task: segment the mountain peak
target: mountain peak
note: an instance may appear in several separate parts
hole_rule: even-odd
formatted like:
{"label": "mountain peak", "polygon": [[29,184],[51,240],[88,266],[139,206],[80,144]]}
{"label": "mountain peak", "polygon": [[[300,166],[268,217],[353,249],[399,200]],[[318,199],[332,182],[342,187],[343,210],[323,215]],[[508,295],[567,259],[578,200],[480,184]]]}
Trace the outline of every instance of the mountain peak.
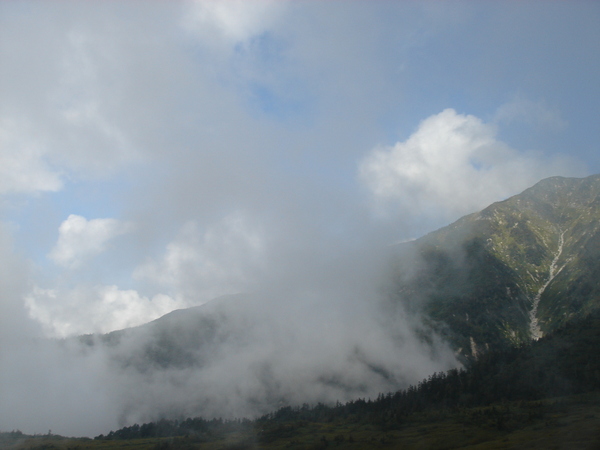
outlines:
{"label": "mountain peak", "polygon": [[493,204],[479,212],[464,217],[453,224],[412,242],[411,257],[418,257],[419,272],[408,277],[401,274],[404,265],[400,262],[395,288],[397,297],[412,307],[421,309],[439,331],[445,334],[463,354],[476,355],[477,347],[516,344],[538,338],[575,317],[579,317],[600,306],[600,175],[583,178],[552,177],[543,180],[522,193]]}

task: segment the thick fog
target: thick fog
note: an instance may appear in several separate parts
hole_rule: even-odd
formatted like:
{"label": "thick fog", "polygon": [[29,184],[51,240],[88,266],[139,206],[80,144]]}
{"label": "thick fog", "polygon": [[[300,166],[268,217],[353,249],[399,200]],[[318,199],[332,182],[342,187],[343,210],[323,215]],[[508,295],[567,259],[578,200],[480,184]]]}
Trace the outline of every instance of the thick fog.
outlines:
{"label": "thick fog", "polygon": [[178,418],[190,416],[219,417],[254,417],[283,405],[334,401],[371,397],[416,383],[428,374],[456,366],[457,362],[447,346],[422,326],[418,317],[406,317],[401,305],[389,303],[386,285],[388,248],[376,240],[349,246],[321,241],[311,232],[311,244],[304,239],[275,252],[276,265],[264,267],[265,276],[252,292],[219,298],[185,312],[177,311],[157,322],[112,335],[112,340],[96,335],[85,339],[46,340],[21,334],[18,339],[3,347],[1,423],[29,432],[52,432],[69,435],[96,435],[123,426],[165,417]]}
{"label": "thick fog", "polygon": [[[55,340],[44,339],[53,323],[58,331],[68,321],[94,324],[93,318],[78,316],[83,310],[72,300],[63,300],[61,321],[35,321],[25,315],[27,302],[32,296],[26,283],[29,269],[23,260],[14,277],[7,273],[2,290],[16,302],[2,317],[14,317],[3,328],[1,421],[3,427],[20,429],[25,432],[52,432],[69,435],[97,435],[119,427],[166,417],[176,418],[189,416],[252,417],[286,404],[344,401],[407,387],[431,373],[458,365],[447,346],[430,333],[428,342],[416,334],[427,335],[417,316],[407,317],[400,304],[389,302],[390,258],[393,247],[384,227],[375,227],[367,218],[367,212],[316,192],[286,206],[283,213],[276,208],[252,223],[240,213],[201,235],[195,226],[188,225],[163,256],[139,266],[137,275],[140,279],[148,273],[167,294],[187,306],[228,289],[242,294],[219,298],[181,314],[174,313],[157,328],[150,324],[106,341],[98,334],[83,341],[57,333]],[[15,267],[18,257],[5,242],[2,253],[8,267]],[[127,314],[116,299],[103,301],[103,309],[112,307],[123,315]],[[195,257],[210,257],[211,264],[202,264]],[[278,201],[285,202],[281,192],[271,194]],[[20,324],[14,319],[16,311],[21,313]],[[344,217],[335,223],[328,215]],[[100,308],[97,316],[107,320]],[[19,310],[18,299],[26,298]]]}
{"label": "thick fog", "polygon": [[[0,277],[0,430],[92,436],[135,422],[192,415],[232,417],[255,416],[284,404],[342,401],[402,388],[428,375],[458,365],[449,347],[390,296],[393,245],[422,235],[552,175],[583,175],[600,169],[597,148],[598,89],[598,6],[592,3],[564,4],[475,5],[471,3],[224,1],[118,2],[7,1],[0,3]],[[171,311],[195,308],[146,325]],[[135,326],[131,332],[102,335]]]}

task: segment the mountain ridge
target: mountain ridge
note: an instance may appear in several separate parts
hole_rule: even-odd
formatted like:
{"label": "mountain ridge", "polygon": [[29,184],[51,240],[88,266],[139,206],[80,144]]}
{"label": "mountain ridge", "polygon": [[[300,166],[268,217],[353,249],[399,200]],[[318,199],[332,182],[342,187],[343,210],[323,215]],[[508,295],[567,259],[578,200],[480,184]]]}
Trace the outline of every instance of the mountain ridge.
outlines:
{"label": "mountain ridge", "polygon": [[600,264],[600,174],[584,178],[550,177],[519,194],[498,202],[414,241],[399,245],[396,263],[396,278],[393,297],[424,314],[439,331],[446,336],[463,355],[477,356],[477,346],[501,345],[518,345],[530,339],[535,339],[569,321],[598,307]]}
{"label": "mountain ridge", "polygon": [[[423,237],[393,247],[390,284],[369,295],[326,297],[295,296],[282,289],[269,293],[227,296],[196,307],[174,311],[146,325],[102,335],[79,337],[85,351],[98,352],[125,383],[136,383],[136,391],[124,404],[123,423],[177,414],[227,417],[254,416],[290,403],[346,400],[404,388],[435,371],[466,365],[492,351],[524,346],[600,308],[600,175],[579,179],[553,178],[544,180],[524,192],[468,216]],[[153,400],[157,385],[170,395]]]}
{"label": "mountain ridge", "polygon": [[[582,178],[551,177],[540,181],[521,193],[493,204],[415,240],[398,244],[393,265],[394,278],[389,295],[393,302],[401,304],[412,314],[416,314],[451,344],[458,355],[474,357],[493,346],[500,347],[519,345],[537,339],[577,317],[581,317],[600,307],[600,174]],[[146,351],[160,367],[176,362],[184,367],[193,355],[186,350],[176,357],[169,355],[175,341],[177,348],[186,348],[202,341],[209,342],[211,348],[228,338],[222,322],[236,322],[243,327],[252,327],[252,297],[238,294],[221,297],[202,305],[171,312],[135,329],[152,331],[153,341],[146,346]],[[105,343],[115,345],[133,329],[114,331],[98,338]],[[99,337],[86,336],[80,339],[90,344]]]}

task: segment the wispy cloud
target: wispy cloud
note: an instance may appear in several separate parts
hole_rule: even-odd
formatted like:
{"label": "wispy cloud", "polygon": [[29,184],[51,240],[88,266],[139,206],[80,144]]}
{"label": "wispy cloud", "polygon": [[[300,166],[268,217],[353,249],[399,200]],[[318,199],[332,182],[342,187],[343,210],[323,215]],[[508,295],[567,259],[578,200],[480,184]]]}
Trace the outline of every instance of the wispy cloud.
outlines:
{"label": "wispy cloud", "polygon": [[47,160],[48,152],[43,143],[35,139],[33,131],[22,123],[6,119],[0,121],[0,194],[13,193],[34,193],[40,191],[59,191],[63,185],[60,171],[56,170]]}
{"label": "wispy cloud", "polygon": [[522,123],[551,132],[563,131],[569,125],[561,116],[557,108],[551,108],[543,102],[539,101],[538,102],[524,98],[521,96],[515,96],[512,100],[500,106],[496,112],[494,118],[495,122],[502,124],[510,124],[514,122],[518,122]]}
{"label": "wispy cloud", "polygon": [[133,225],[129,223],[124,223],[116,219],[95,219],[89,220],[79,215],[71,214],[59,227],[59,236],[56,245],[48,255],[48,257],[61,266],[74,269],[82,265],[86,260],[103,252],[107,247],[109,241],[117,236],[133,231]]}
{"label": "wispy cloud", "polygon": [[286,1],[262,0],[251,2],[240,0],[233,0],[225,2],[211,0],[189,1],[186,5],[183,21],[184,27],[190,32],[204,39],[207,45],[215,45],[226,44],[233,47],[265,32],[272,27],[285,7]]}
{"label": "wispy cloud", "polygon": [[260,228],[254,224],[243,214],[239,212],[229,215],[204,230],[199,229],[198,224],[193,221],[186,223],[181,229],[177,238],[166,246],[165,254],[157,260],[152,259],[137,267],[132,275],[135,279],[158,286],[186,304],[190,305],[202,303],[221,295],[253,290],[265,266],[264,241]]}

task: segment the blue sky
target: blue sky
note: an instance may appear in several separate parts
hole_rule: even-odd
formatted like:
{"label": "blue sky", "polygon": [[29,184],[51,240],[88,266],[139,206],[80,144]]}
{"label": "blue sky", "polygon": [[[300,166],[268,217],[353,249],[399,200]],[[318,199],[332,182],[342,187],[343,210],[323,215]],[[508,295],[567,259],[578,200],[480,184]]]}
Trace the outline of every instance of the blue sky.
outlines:
{"label": "blue sky", "polygon": [[[600,126],[600,5],[596,2],[402,2],[232,1],[218,2],[1,2],[0,11],[0,210],[3,264],[25,267],[18,278],[3,280],[2,308],[52,336],[111,330],[148,321],[175,308],[204,303],[217,295],[254,289],[271,280],[278,271],[295,270],[292,260],[318,258],[328,260],[352,242],[376,246],[418,236],[522,190],[548,175],[583,176],[600,172]],[[106,308],[108,291],[115,293],[117,314]]]}

